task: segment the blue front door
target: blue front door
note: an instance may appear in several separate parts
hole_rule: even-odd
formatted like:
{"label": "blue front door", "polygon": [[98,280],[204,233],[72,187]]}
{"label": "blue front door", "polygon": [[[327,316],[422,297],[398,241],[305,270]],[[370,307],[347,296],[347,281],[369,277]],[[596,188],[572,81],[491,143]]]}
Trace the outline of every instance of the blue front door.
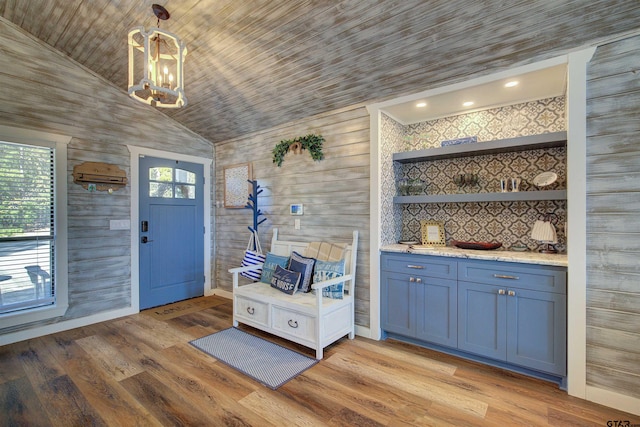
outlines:
{"label": "blue front door", "polygon": [[172,160],[143,156],[140,160],[140,222],[139,226],[140,292],[140,310],[203,295],[204,291],[204,246],[203,165]]}

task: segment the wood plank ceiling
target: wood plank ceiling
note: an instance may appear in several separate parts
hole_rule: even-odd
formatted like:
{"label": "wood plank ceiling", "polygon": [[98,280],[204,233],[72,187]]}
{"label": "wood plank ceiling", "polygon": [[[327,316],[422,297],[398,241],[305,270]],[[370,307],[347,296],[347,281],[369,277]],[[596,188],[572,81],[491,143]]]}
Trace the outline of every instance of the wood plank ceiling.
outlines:
{"label": "wood plank ceiling", "polygon": [[[214,143],[311,115],[359,103],[377,101],[438,86],[447,81],[463,79],[482,70],[495,71],[536,59],[552,56],[591,41],[634,30],[640,17],[640,3],[636,0],[527,0],[509,1],[487,0],[284,0],[156,0],[171,12],[171,20],[161,22],[161,27],[177,34],[187,43],[188,51],[185,68],[185,86],[189,106],[178,110],[161,110],[166,114]],[[156,19],[151,10],[152,0],[0,0],[0,15],[127,92],[127,32],[135,26],[155,27]]]}

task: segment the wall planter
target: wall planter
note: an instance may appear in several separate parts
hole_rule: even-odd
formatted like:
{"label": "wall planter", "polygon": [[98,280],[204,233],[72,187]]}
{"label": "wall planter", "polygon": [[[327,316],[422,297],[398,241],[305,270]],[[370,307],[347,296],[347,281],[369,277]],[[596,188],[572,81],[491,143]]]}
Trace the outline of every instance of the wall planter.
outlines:
{"label": "wall planter", "polygon": [[304,149],[308,150],[313,160],[316,161],[322,160],[324,157],[322,150],[322,146],[325,139],[320,135],[310,134],[308,135],[288,140],[283,140],[279,142],[273,150],[273,162],[279,167],[281,166],[284,160],[284,156],[291,150],[296,154],[300,154]]}

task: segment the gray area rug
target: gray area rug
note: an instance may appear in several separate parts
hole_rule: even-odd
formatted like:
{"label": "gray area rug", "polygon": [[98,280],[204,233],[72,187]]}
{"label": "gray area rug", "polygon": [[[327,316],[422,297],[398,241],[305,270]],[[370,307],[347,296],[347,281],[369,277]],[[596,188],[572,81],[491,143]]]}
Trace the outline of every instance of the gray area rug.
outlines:
{"label": "gray area rug", "polygon": [[250,377],[260,382],[274,390],[312,366],[319,361],[235,328],[229,328],[213,334],[191,341],[190,344]]}

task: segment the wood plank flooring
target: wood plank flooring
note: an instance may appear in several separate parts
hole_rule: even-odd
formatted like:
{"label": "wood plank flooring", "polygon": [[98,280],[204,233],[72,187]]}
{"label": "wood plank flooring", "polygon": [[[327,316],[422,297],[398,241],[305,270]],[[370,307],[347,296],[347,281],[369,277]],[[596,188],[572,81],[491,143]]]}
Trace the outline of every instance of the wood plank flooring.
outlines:
{"label": "wood plank flooring", "polygon": [[[220,297],[203,297],[149,310],[136,315],[0,347],[0,426],[275,426],[444,426],[528,425],[539,426],[606,426],[608,420],[628,420],[630,424],[640,424],[639,417],[571,397],[552,384],[396,341],[377,342],[358,337],[354,340],[342,339],[325,350],[325,359],[275,391],[269,389],[191,346],[189,341],[231,326],[231,301]],[[270,336],[273,341],[312,356],[313,351]],[[265,336],[252,328],[250,332]]]}

